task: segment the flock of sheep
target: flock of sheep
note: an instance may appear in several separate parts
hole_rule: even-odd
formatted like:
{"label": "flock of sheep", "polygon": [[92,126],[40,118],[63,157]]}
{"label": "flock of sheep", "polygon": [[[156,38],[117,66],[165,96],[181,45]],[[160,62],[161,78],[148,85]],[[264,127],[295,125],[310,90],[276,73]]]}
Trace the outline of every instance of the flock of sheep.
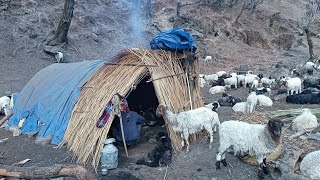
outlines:
{"label": "flock of sheep", "polygon": [[[249,154],[257,159],[259,165],[258,178],[263,179],[264,174],[269,174],[266,162],[266,157],[276,151],[276,149],[282,142],[282,132],[283,122],[278,119],[270,119],[266,125],[252,124],[246,122],[231,120],[220,123],[218,112],[219,106],[231,106],[234,112],[251,113],[254,111],[256,106],[272,106],[273,104],[271,97],[272,92],[278,91],[279,94],[286,93],[286,101],[291,103],[302,104],[320,104],[320,94],[318,89],[320,86],[320,80],[310,75],[314,73],[320,66],[308,61],[306,64],[299,69],[294,69],[285,76],[283,75],[274,78],[270,77],[266,78],[261,74],[253,74],[252,70],[243,74],[235,73],[228,73],[224,71],[220,71],[214,74],[205,75],[200,73],[199,78],[199,87],[212,86],[209,90],[209,94],[222,94],[222,97],[215,101],[202,107],[184,112],[174,113],[168,109],[166,105],[159,105],[157,109],[157,115],[162,115],[164,119],[172,124],[173,130],[181,135],[183,147],[185,142],[187,147],[187,153],[189,150],[189,144],[188,139],[189,135],[204,130],[208,132],[210,136],[210,148],[212,147],[213,137],[213,132],[218,130],[220,143],[216,157],[216,169],[220,169],[220,163],[227,167],[225,156],[225,151],[232,152],[236,155],[240,155]],[[317,117],[311,113],[309,109],[303,109],[302,114],[295,118],[292,123],[292,130],[297,133],[289,138],[294,138],[302,134],[313,130],[318,127]],[[300,170],[306,175],[314,179],[320,179],[320,149],[307,155],[302,161],[300,165]],[[227,94],[227,91],[233,88],[238,89],[241,85],[245,88],[250,88],[249,93],[245,101],[239,98]],[[305,77],[305,73],[310,74]]]}

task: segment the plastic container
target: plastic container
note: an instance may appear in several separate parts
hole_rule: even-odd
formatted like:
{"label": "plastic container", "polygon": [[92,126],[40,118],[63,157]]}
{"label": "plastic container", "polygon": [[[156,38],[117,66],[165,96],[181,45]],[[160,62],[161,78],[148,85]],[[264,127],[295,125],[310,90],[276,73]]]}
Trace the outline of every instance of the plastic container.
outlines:
{"label": "plastic container", "polygon": [[117,168],[118,164],[118,151],[117,147],[112,144],[116,141],[115,140],[114,138],[108,138],[110,139],[106,139],[104,143],[105,145],[103,149],[101,151],[101,159],[100,157],[101,163],[101,175],[107,175],[108,171],[108,169],[113,169]]}

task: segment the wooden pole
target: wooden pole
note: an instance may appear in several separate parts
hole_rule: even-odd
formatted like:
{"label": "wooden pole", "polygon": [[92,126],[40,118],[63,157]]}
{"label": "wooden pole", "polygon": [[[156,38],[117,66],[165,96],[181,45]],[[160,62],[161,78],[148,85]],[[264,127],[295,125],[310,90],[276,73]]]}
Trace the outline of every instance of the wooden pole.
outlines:
{"label": "wooden pole", "polygon": [[93,174],[88,171],[83,167],[78,165],[61,165],[57,164],[59,165],[55,165],[47,167],[38,167],[34,166],[30,167],[21,167],[13,166],[1,165],[0,168],[0,176],[9,177],[13,177],[27,179],[49,178],[51,178],[63,176],[69,176],[74,177],[81,180],[96,179]]}
{"label": "wooden pole", "polygon": [[193,107],[193,106],[191,94],[190,83],[189,82],[188,73],[186,72],[187,81],[188,91],[189,96],[190,108],[192,111]]}
{"label": "wooden pole", "polygon": [[169,77],[177,76],[185,73],[183,72],[181,73],[176,74],[172,75],[169,75],[161,77],[154,79],[153,79],[146,81],[147,83],[161,79]]}
{"label": "wooden pole", "polygon": [[121,101],[120,97],[116,94],[114,95],[113,96],[111,100],[113,105],[112,108],[112,112],[119,117],[120,124],[122,137],[123,142],[125,150],[127,156],[128,158],[128,153],[125,139],[123,125],[121,111],[122,108],[120,102]]}
{"label": "wooden pole", "polygon": [[143,64],[138,64],[124,63],[105,63],[105,65],[116,65],[131,66],[140,66],[155,67],[159,67],[157,65],[153,65]]}
{"label": "wooden pole", "polygon": [[125,139],[123,125],[122,121],[121,110],[118,116],[119,116],[119,117],[121,129],[122,134],[122,138],[125,150],[126,154],[127,158],[128,157],[128,153],[126,144],[126,140]]}
{"label": "wooden pole", "polygon": [[10,113],[4,117],[0,120],[0,127],[14,114],[12,112]]}

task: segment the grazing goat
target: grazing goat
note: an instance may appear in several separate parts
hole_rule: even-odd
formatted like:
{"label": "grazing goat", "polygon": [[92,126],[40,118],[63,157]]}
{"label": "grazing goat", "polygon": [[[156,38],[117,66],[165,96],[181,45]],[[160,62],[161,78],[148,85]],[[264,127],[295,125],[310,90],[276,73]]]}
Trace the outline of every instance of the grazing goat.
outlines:
{"label": "grazing goat", "polygon": [[174,131],[180,133],[182,140],[182,146],[184,146],[184,139],[186,142],[187,148],[186,152],[189,152],[189,140],[188,142],[189,135],[200,131],[204,129],[210,134],[210,143],[209,148],[213,147],[212,146],[213,138],[213,131],[216,131],[220,124],[219,118],[217,113],[205,107],[202,107],[195,109],[175,114],[169,110],[167,106],[160,104],[157,108],[156,113],[158,116],[162,116],[166,121],[171,123]]}
{"label": "grazing goat", "polygon": [[281,138],[282,130],[283,123],[279,120],[269,120],[267,125],[254,124],[250,124],[245,122],[230,120],[232,121],[226,121],[222,123],[219,128],[219,140],[220,144],[216,158],[216,169],[220,169],[220,162],[222,162],[224,166],[227,166],[227,163],[225,159],[225,153],[229,148],[233,148],[234,154],[239,154],[247,153],[252,156],[256,158],[260,166],[258,173],[258,178],[262,179],[264,175],[262,174],[268,174],[268,171],[266,163],[266,158],[269,154],[273,153],[281,142]]}

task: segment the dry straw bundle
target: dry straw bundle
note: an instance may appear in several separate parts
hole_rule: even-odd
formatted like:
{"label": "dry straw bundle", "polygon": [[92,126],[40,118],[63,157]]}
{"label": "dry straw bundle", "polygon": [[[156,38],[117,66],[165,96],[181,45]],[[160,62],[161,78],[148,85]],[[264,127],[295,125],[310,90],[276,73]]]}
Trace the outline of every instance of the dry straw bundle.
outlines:
{"label": "dry straw bundle", "polygon": [[[100,152],[103,147],[103,143],[106,138],[113,119],[112,115],[104,128],[98,128],[95,126],[96,122],[101,115],[106,105],[115,93],[127,96],[133,89],[145,76],[150,75],[150,83],[153,83],[159,103],[169,106],[174,113],[184,107],[187,111],[190,105],[189,100],[187,77],[185,72],[188,62],[183,60],[187,56],[164,51],[143,50],[129,50],[120,54],[109,63],[107,63],[97,71],[81,90],[80,96],[73,110],[68,127],[65,134],[62,144],[67,143],[68,148],[78,157],[77,162],[83,164],[90,162],[96,169],[99,163]],[[181,138],[172,132],[172,127],[168,124],[167,128],[175,150],[181,150]],[[200,95],[199,87],[194,83],[195,90],[193,92],[193,106],[198,107],[203,105]],[[198,66],[198,62],[195,62],[195,66],[192,69],[193,75],[197,74]]]}

